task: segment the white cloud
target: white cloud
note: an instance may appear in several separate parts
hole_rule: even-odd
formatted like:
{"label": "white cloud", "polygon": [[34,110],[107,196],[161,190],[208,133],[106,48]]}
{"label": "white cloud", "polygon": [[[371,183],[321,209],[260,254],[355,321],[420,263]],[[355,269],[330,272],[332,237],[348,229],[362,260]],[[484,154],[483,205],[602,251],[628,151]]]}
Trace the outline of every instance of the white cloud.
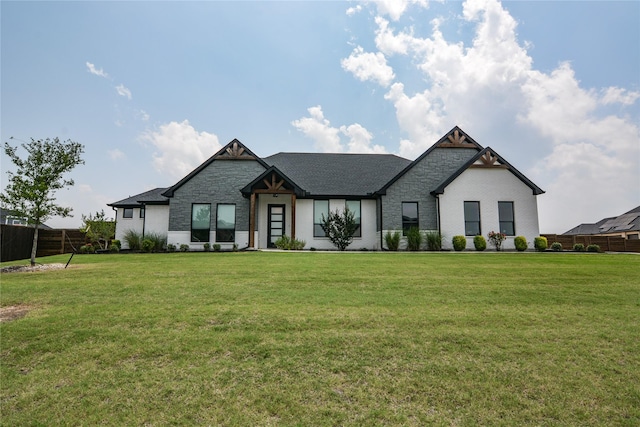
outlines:
{"label": "white cloud", "polygon": [[[331,126],[330,122],[324,116],[321,105],[319,105],[308,109],[310,117],[305,117],[291,122],[292,125],[314,141],[316,149],[322,152],[326,152],[337,153],[346,151],[352,153],[382,153],[386,152],[384,147],[377,145],[370,145],[374,136],[362,126],[356,123],[348,126],[343,125],[338,128]],[[347,136],[349,140],[346,147],[341,141],[340,134]]]}
{"label": "white cloud", "polygon": [[[343,63],[343,68],[361,80],[371,80],[391,84],[384,98],[394,105],[399,126],[406,138],[399,142],[401,155],[412,158],[420,154],[457,123],[483,145],[490,145],[503,154],[510,151],[509,161],[547,191],[540,199],[540,222],[542,232],[563,232],[582,221],[594,222],[614,212],[623,213],[640,203],[637,187],[640,177],[640,132],[637,120],[625,114],[623,109],[636,103],[640,96],[640,92],[614,87],[599,89],[583,89],[569,62],[564,62],[549,73],[534,69],[533,60],[527,51],[529,44],[518,42],[517,22],[497,0],[468,0],[463,3],[461,20],[476,27],[471,45],[448,40],[440,29],[440,18],[433,19],[431,34],[415,34],[415,29],[394,24],[405,12],[410,2],[378,2],[374,41],[378,52],[365,53],[359,46]],[[373,61],[378,54],[402,56],[423,74],[424,86],[410,93],[401,78],[382,78],[376,67],[387,64]],[[618,115],[605,112],[603,108],[615,104],[622,108]],[[578,221],[577,210],[589,214]]]}
{"label": "white cloud", "polygon": [[119,95],[127,98],[130,100],[132,99],[132,95],[131,91],[122,84],[116,86],[116,90]]}
{"label": "white cloud", "polygon": [[428,7],[428,0],[375,0],[375,4],[380,15],[388,15],[391,19],[395,21],[399,20],[404,13],[410,5],[415,4],[424,7]]}
{"label": "white cloud", "polygon": [[392,82],[395,76],[392,68],[387,63],[384,54],[380,52],[375,53],[365,52],[361,46],[357,46],[348,58],[342,60],[341,64],[344,69],[353,73],[356,77],[362,81],[372,80],[380,84],[381,86],[386,87]]}
{"label": "white cloud", "polygon": [[102,69],[97,69],[94,64],[90,63],[91,62],[87,62],[85,63],[87,68],[90,73],[104,78],[108,78],[109,77],[107,73]]}
{"label": "white cloud", "polygon": [[143,110],[138,110],[136,114],[136,115],[139,119],[143,121],[147,121],[150,119],[150,115],[146,112]]}
{"label": "white cloud", "polygon": [[357,13],[358,13],[362,10],[362,6],[360,5],[356,5],[358,6],[348,8],[346,12],[346,13],[348,16],[352,16]]}
{"label": "white cloud", "polygon": [[188,174],[196,167],[217,152],[221,147],[216,135],[206,132],[199,132],[191,126],[188,120],[180,122],[173,121],[169,123],[161,125],[157,131],[149,131],[141,135],[141,140],[150,142],[156,150],[153,154],[153,166],[158,172],[169,175],[175,178],[181,178]]}
{"label": "white cloud", "polygon": [[125,156],[124,152],[118,149],[111,149],[113,150],[108,150],[108,154],[111,159],[114,160],[118,160],[124,158]]}

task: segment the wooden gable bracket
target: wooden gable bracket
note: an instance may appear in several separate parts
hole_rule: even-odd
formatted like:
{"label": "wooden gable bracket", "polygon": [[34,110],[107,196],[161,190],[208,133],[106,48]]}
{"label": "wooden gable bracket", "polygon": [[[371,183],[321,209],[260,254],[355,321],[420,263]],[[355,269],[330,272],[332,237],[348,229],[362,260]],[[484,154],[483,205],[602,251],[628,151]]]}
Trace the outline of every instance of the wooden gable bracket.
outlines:
{"label": "wooden gable bracket", "polygon": [[254,160],[256,159],[251,152],[246,149],[239,141],[235,140],[224,148],[219,153],[216,157],[221,159],[242,160]]}
{"label": "wooden gable bracket", "polygon": [[483,155],[479,157],[480,163],[476,163],[470,166],[476,168],[501,168],[508,169],[508,166],[498,162],[499,158],[488,149]]}
{"label": "wooden gable bracket", "polygon": [[442,140],[438,146],[438,147],[455,148],[478,148],[473,142],[467,140],[467,136],[463,134],[456,128],[453,132],[448,135],[446,139]]}
{"label": "wooden gable bracket", "polygon": [[226,152],[232,157],[236,158],[240,157],[245,150],[244,147],[239,146],[238,142],[234,142],[231,146],[226,148]]}
{"label": "wooden gable bracket", "polygon": [[278,191],[283,185],[285,181],[286,180],[282,179],[278,182],[276,184],[276,174],[272,172],[271,177],[271,182],[270,182],[265,178],[264,177],[263,181],[266,186],[268,190],[274,191]]}

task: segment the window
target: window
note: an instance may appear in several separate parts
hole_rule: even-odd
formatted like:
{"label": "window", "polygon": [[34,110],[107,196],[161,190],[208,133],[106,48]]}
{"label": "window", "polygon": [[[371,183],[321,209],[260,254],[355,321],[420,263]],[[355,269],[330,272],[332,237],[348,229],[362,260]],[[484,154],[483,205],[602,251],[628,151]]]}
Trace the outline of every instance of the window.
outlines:
{"label": "window", "polygon": [[408,230],[413,227],[419,227],[418,216],[418,202],[402,202],[402,219],[403,235],[405,235]]}
{"label": "window", "polygon": [[498,202],[499,218],[499,223],[500,231],[508,236],[515,236],[515,230],[514,211],[513,202]]}
{"label": "window", "polygon": [[346,208],[348,208],[350,212],[354,213],[354,218],[357,225],[356,229],[353,236],[356,237],[361,237],[361,200],[346,200]]}
{"label": "window", "polygon": [[124,208],[123,211],[123,218],[133,218],[133,208]]}
{"label": "window", "polygon": [[328,218],[329,210],[329,200],[314,200],[314,226],[313,233],[314,237],[326,237],[326,234],[322,228],[322,220],[323,216]]}
{"label": "window", "polygon": [[145,216],[145,208],[143,205],[140,209],[139,216],[140,218],[144,218]]}
{"label": "window", "polygon": [[231,204],[217,204],[217,211],[216,234],[216,242],[235,242],[235,205]]}
{"label": "window", "polygon": [[210,204],[193,204],[192,207],[191,232],[191,242],[208,242],[210,233],[210,213],[211,209]]}
{"label": "window", "polygon": [[480,203],[477,201],[465,201],[464,204],[465,231],[465,235],[470,236],[475,236],[481,234],[480,216]]}

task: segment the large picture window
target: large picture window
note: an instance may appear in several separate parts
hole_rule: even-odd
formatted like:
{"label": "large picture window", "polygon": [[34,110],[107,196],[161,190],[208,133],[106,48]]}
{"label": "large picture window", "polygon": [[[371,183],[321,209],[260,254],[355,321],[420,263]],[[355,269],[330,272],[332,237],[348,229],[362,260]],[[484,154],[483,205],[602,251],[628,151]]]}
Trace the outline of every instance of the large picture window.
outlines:
{"label": "large picture window", "polygon": [[348,208],[350,212],[354,213],[354,219],[356,223],[356,229],[353,236],[356,237],[361,237],[361,200],[346,200],[346,208]]}
{"label": "large picture window", "polygon": [[515,236],[515,228],[514,211],[514,207],[513,202],[498,202],[499,217],[499,221],[500,231],[508,236]]}
{"label": "large picture window", "polygon": [[465,201],[464,204],[465,233],[465,235],[470,236],[475,236],[481,234],[480,212],[480,203],[477,201]]}
{"label": "large picture window", "polygon": [[191,231],[191,242],[209,242],[210,234],[210,218],[211,209],[210,204],[192,204]]}
{"label": "large picture window", "polygon": [[329,200],[314,200],[314,226],[313,233],[314,237],[326,237],[326,234],[322,228],[321,224],[323,216],[326,218],[329,214]]}
{"label": "large picture window", "polygon": [[217,211],[216,234],[216,242],[235,242],[235,205],[231,204],[217,204]]}
{"label": "large picture window", "polygon": [[410,228],[415,227],[419,227],[418,208],[418,202],[402,202],[402,221],[403,235],[405,235]]}

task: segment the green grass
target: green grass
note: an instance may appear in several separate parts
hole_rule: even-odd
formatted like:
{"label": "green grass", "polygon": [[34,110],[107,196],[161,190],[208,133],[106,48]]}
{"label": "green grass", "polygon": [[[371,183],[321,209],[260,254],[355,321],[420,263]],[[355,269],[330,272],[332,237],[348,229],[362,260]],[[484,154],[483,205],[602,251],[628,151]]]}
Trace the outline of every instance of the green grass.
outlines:
{"label": "green grass", "polygon": [[[640,424],[640,256],[630,255],[523,253],[305,253],[190,253],[75,256],[69,270],[1,275],[1,306],[21,304],[32,307],[26,317],[1,324],[0,358],[1,425],[507,425],[636,425]],[[39,261],[66,263],[67,255]]]}

